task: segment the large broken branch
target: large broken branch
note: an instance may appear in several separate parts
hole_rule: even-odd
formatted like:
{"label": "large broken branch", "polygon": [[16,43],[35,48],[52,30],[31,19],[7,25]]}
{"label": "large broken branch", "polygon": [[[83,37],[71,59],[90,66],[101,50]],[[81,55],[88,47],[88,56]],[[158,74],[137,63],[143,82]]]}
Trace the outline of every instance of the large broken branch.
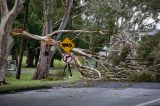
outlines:
{"label": "large broken branch", "polygon": [[[60,30],[54,31],[54,32],[43,37],[39,36],[40,35],[32,35],[34,34],[28,35],[29,33],[21,29],[14,29],[14,31],[13,29],[11,33],[13,36],[18,35],[24,35],[30,37],[32,36],[30,35],[35,36],[37,37],[31,37],[36,40],[40,40],[44,39],[49,38],[53,36],[56,36],[56,34],[61,33],[75,33],[79,32],[84,33],[99,33],[103,35],[104,34],[106,34],[107,30],[94,31],[84,30]],[[38,38],[40,37],[40,39]]]}
{"label": "large broken branch", "polygon": [[55,35],[55,34],[62,33],[74,33],[78,32],[89,33],[97,33],[104,34],[108,34],[106,32],[108,31],[106,30],[96,31],[82,30],[56,30],[58,31],[54,31],[53,33],[46,35],[46,37],[51,37]]}
{"label": "large broken branch", "polygon": [[[54,45],[62,55],[62,52],[63,54],[61,47],[59,46],[59,42],[55,40],[50,38],[50,36],[42,36],[44,37],[40,36],[31,34],[21,29],[16,29],[18,30],[14,30],[10,33],[13,35],[23,35],[34,39],[37,40],[44,42],[50,42],[47,44]],[[79,65],[79,63],[76,59],[77,64],[78,63],[78,68],[79,66],[81,70],[82,68],[81,72],[81,74],[83,69],[83,72],[87,73],[88,72],[91,74],[89,75],[93,77],[91,78],[95,78],[99,79],[101,78],[101,74],[99,70],[89,67],[81,65],[80,63]],[[72,51],[79,54],[79,55],[84,56],[88,58],[90,58],[97,61],[98,63],[99,61],[102,65],[102,62],[94,58],[92,54],[88,54],[79,49],[75,48],[74,47]],[[64,32],[68,32],[72,31],[73,33],[73,30],[62,30],[54,32],[55,33],[62,32],[60,31]],[[78,31],[82,31],[80,30],[75,30]],[[86,31],[89,32],[91,31]]]}
{"label": "large broken branch", "polygon": [[95,79],[98,80],[102,79],[102,76],[99,70],[97,70],[97,69],[86,66],[83,66],[77,58],[78,57],[74,57],[75,64],[77,67],[82,76],[89,78]]}
{"label": "large broken branch", "polygon": [[[40,36],[31,34],[23,30],[19,30],[21,29],[17,30],[13,30],[12,33],[13,34],[21,35],[19,34],[21,34],[28,37],[41,41],[45,42],[44,43],[56,46],[56,47],[61,54],[62,52],[62,50],[60,48],[58,42],[59,44],[59,42],[53,39],[51,39],[49,35],[47,36],[42,36],[44,37]],[[81,49],[73,48],[72,51],[79,54],[79,55],[84,56],[86,57],[94,60],[101,64],[104,68],[105,70],[106,66],[105,68],[106,62],[104,62],[95,58],[94,55],[86,53],[82,50]],[[74,32],[72,31],[77,32],[81,31],[83,30],[59,30],[52,33],[54,35],[53,33],[66,32]],[[96,32],[94,31],[83,31],[89,33],[90,32]],[[109,66],[108,63],[107,66]]]}

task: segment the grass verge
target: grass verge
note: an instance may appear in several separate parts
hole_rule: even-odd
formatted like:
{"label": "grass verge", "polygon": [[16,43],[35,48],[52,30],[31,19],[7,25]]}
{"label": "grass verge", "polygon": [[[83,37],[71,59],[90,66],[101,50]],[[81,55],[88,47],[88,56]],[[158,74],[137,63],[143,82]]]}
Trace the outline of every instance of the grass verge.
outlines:
{"label": "grass verge", "polygon": [[31,79],[33,75],[32,73],[23,74],[21,75],[21,79],[19,80],[15,79],[15,75],[10,75],[6,77],[6,80],[8,84],[6,85],[0,86],[0,94],[7,93],[13,93],[19,91],[29,90],[43,88],[50,88],[57,85],[61,84],[65,84],[69,85],[74,83],[75,82],[80,80],[80,76],[79,72],[75,71],[73,71],[73,77],[71,78],[62,79],[56,80],[52,79],[54,80],[46,80],[48,79],[42,80],[31,80]]}

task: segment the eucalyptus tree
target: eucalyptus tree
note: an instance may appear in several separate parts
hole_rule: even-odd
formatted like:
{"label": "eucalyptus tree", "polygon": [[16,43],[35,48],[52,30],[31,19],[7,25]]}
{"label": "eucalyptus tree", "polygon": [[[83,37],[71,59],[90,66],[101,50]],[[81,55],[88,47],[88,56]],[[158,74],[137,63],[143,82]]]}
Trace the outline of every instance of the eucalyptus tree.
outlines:
{"label": "eucalyptus tree", "polygon": [[10,35],[10,31],[12,30],[12,25],[15,19],[21,10],[23,9],[23,5],[24,1],[20,0],[16,0],[12,9],[9,9],[7,4],[7,0],[0,0],[0,5],[1,11],[0,9],[1,14],[1,18],[0,31],[0,80],[1,84],[5,83],[5,72],[6,70],[7,58],[13,44],[13,39]]}
{"label": "eucalyptus tree", "polygon": [[[112,38],[107,40],[107,36],[104,36],[102,39],[104,43],[104,45],[100,47],[102,48],[106,43],[105,42],[111,46],[107,47],[107,51],[105,51],[110,53],[108,54],[114,54],[115,51],[117,55],[118,55],[122,53],[123,46],[122,45],[130,45],[132,49],[136,49],[138,45],[138,38],[140,41],[141,36],[139,36],[139,32],[144,31],[150,30],[149,25],[146,21],[151,18],[155,19],[155,23],[151,23],[151,25],[155,24],[159,21],[158,17],[159,11],[159,4],[158,6],[159,1],[157,0],[150,1],[142,0],[94,0],[90,1],[86,0],[82,0],[84,4],[88,4],[83,14],[84,22],[88,25],[92,25],[91,28],[95,28],[97,25],[97,29],[104,29],[108,30],[108,36],[112,36]],[[94,48],[95,47],[96,47],[98,43],[96,43],[96,45],[93,43],[99,40],[102,42],[100,39],[93,39],[97,37],[95,36],[90,37]],[[114,39],[119,39],[115,41],[112,39],[114,36]]]}
{"label": "eucalyptus tree", "polygon": [[[49,64],[47,63],[51,61],[49,54],[50,56],[49,52],[50,50],[50,46],[45,44],[44,42],[41,43],[40,54],[39,59],[35,73],[33,79],[38,79],[45,78],[48,74],[49,68],[48,70],[49,66],[48,68]],[[52,32],[52,20],[51,16],[53,12],[53,0],[44,0],[46,1],[42,1],[43,11],[44,20],[42,32],[42,36],[44,36]]]}
{"label": "eucalyptus tree", "polygon": [[[49,70],[52,54],[55,54],[56,50],[56,49],[53,45],[52,47],[46,43],[45,42],[41,42],[41,46],[39,59],[33,79],[39,79],[46,78],[48,76]],[[44,36],[52,32],[53,30],[53,20],[51,16],[53,16],[52,14],[54,10],[53,9],[53,0],[47,0],[42,2],[44,3],[43,7],[44,5],[44,20],[42,36]],[[65,11],[64,15],[61,21],[61,23],[59,29],[59,30],[63,30],[65,27],[68,21],[69,15],[70,15],[70,11],[73,3],[73,0],[65,0],[67,1],[63,2],[64,3]],[[61,33],[58,33],[56,37],[56,41],[57,40],[61,37]]]}

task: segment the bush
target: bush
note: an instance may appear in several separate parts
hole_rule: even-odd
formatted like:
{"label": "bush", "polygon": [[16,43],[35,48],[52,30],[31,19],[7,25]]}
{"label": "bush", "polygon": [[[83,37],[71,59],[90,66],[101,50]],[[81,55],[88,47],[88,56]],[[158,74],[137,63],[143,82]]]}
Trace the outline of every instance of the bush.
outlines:
{"label": "bush", "polygon": [[158,47],[154,49],[151,53],[151,54],[153,57],[153,63],[154,65],[159,64],[160,64],[160,47]]}
{"label": "bush", "polygon": [[143,82],[156,82],[160,81],[160,74],[152,73],[153,72],[145,71],[147,72],[138,73],[134,73],[130,75],[128,80],[130,81]]}
{"label": "bush", "polygon": [[[112,62],[113,65],[119,65],[121,61],[122,62],[123,61],[124,62],[127,57],[127,55],[131,52],[131,48],[127,45],[124,45],[122,48],[121,52],[119,54],[119,51],[113,51],[111,56],[109,58]],[[118,46],[117,50],[119,48]],[[115,49],[116,49],[116,48],[115,47]]]}
{"label": "bush", "polygon": [[160,41],[159,43],[160,38],[160,34],[155,34],[157,35],[149,36],[145,36],[143,37],[141,42],[140,43],[141,46],[138,48],[137,54],[137,58],[143,59],[142,60],[141,62],[147,61],[148,65],[150,65],[159,64],[160,62],[160,53],[159,49],[160,51],[160,44],[159,46]]}

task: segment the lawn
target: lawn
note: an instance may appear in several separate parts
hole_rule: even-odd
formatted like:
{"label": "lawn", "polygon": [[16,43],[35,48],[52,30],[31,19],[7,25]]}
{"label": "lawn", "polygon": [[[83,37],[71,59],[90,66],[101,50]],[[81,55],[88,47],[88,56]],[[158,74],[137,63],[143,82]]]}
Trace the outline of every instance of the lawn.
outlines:
{"label": "lawn", "polygon": [[[69,85],[79,80],[80,80],[80,73],[76,71],[73,72],[73,77],[69,78],[65,77],[66,78],[63,78],[60,76],[49,77],[49,78],[41,80],[32,80],[32,78],[33,74],[31,73],[23,74],[21,75],[21,79],[19,80],[15,79],[15,75],[8,75],[6,78],[6,80],[8,84],[3,86],[0,86],[0,93],[5,93],[18,91],[30,89],[43,88],[49,88],[56,85],[61,84],[69,84]],[[58,71],[54,73],[60,73]],[[60,74],[56,74],[58,75]]]}
{"label": "lawn", "polygon": [[22,72],[20,80],[15,79],[16,73],[17,72],[10,72],[6,74],[6,82],[9,83],[3,86],[0,86],[0,93],[5,93],[18,91],[25,90],[41,88],[49,88],[56,85],[61,84],[71,84],[79,80],[81,76],[79,72],[74,69],[72,70],[73,76],[74,77],[68,78],[67,75],[68,77],[68,73],[65,78],[62,78],[62,75],[64,64],[62,61],[56,60],[54,63],[55,67],[54,68],[50,68],[50,72],[49,70],[51,76],[48,77],[48,78],[41,80],[32,80],[33,75],[35,70],[35,68],[25,68],[25,65],[26,57],[23,58],[22,67]]}
{"label": "lawn", "polygon": [[[54,66],[57,67],[63,67],[65,63],[61,60],[54,60]],[[22,68],[26,66],[26,62],[27,58],[26,56],[23,56],[22,67]],[[12,58],[10,54],[8,57],[8,60],[11,60]]]}

